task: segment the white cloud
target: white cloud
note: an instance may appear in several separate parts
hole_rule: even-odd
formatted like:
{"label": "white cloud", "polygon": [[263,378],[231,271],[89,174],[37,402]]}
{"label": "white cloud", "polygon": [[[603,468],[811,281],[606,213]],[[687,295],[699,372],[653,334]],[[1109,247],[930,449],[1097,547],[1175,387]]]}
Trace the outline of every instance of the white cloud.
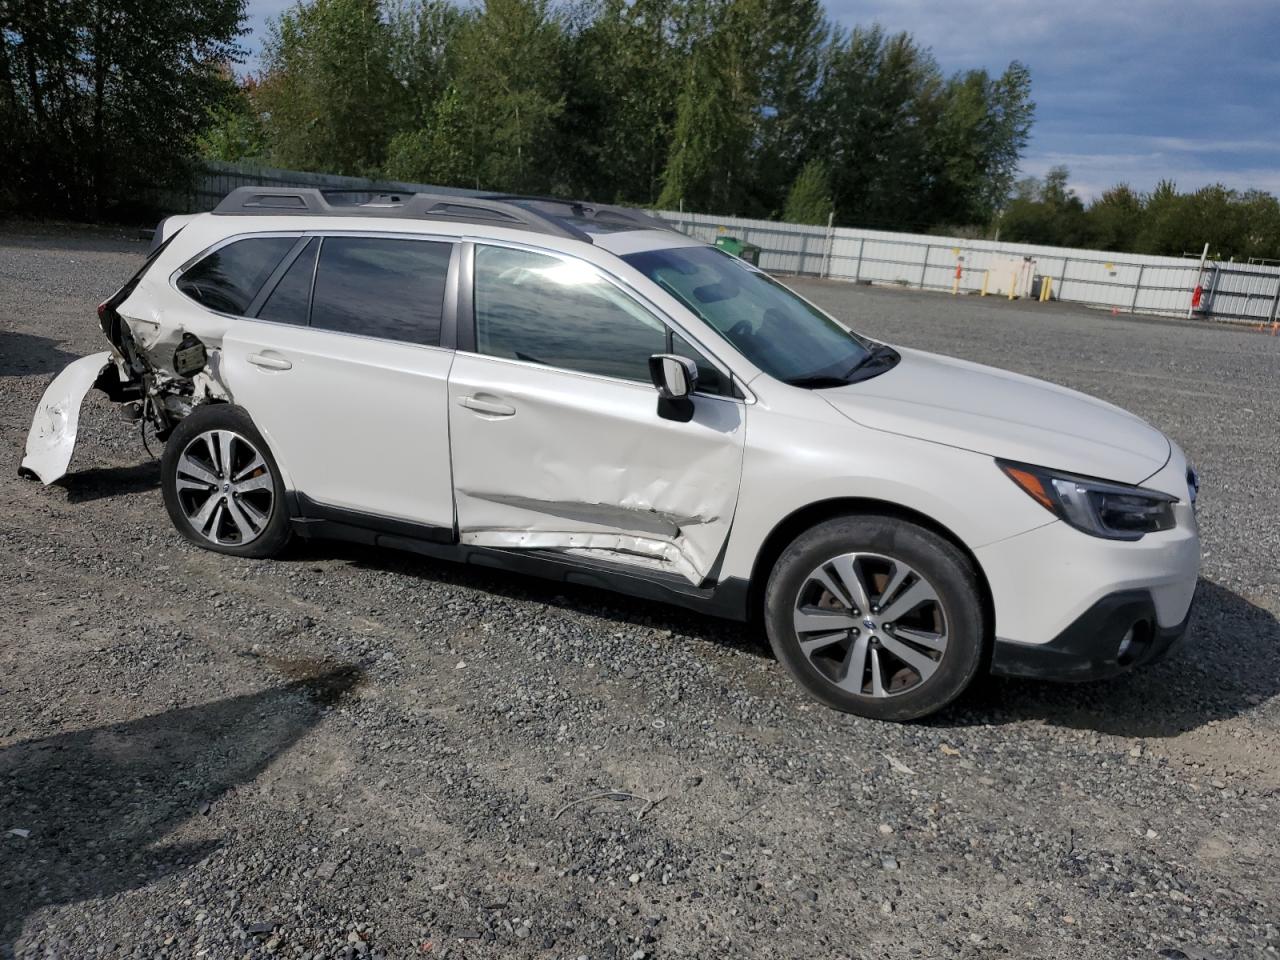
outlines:
{"label": "white cloud", "polygon": [[1092,153],[1070,152],[1045,152],[1029,156],[1022,165],[1021,172],[1026,175],[1042,177],[1051,167],[1065,165],[1070,171],[1071,187],[1084,199],[1092,199],[1118,183],[1125,183],[1140,191],[1151,190],[1161,178],[1172,180],[1185,192],[1218,182],[1236,190],[1259,189],[1280,195],[1280,166],[1244,166],[1208,165],[1197,162],[1197,157],[1166,153],[1134,153],[1114,152]]}

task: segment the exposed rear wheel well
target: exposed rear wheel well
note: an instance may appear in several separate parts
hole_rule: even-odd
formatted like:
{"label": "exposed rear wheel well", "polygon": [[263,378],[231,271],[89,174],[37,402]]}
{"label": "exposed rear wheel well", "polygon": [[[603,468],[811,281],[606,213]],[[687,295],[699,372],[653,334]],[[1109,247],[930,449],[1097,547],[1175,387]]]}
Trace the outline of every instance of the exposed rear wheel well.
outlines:
{"label": "exposed rear wheel well", "polygon": [[975,555],[953,532],[927,515],[893,503],[867,498],[838,498],[811,504],[796,511],[778,523],[765,540],[753,566],[748,599],[748,616],[752,622],[759,622],[762,613],[764,593],[772,568],[786,547],[803,532],[821,522],[840,516],[873,514],[900,518],[925,528],[948,540],[962,552],[972,565],[978,580],[985,619],[989,632],[988,643],[995,630],[994,606],[991,591],[983,570]]}

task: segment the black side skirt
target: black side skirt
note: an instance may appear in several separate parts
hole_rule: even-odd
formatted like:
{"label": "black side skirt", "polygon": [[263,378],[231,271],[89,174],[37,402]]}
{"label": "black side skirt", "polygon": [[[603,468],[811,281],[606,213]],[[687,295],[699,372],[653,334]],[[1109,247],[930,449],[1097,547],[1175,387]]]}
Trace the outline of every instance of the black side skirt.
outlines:
{"label": "black side skirt", "polygon": [[438,559],[535,576],[544,579],[598,588],[634,597],[666,603],[731,620],[748,620],[748,580],[728,577],[708,586],[695,586],[680,576],[545,550],[513,550],[460,544],[453,528],[425,525],[319,504],[302,494],[293,494],[293,531],[306,539],[333,539],[407,551]]}

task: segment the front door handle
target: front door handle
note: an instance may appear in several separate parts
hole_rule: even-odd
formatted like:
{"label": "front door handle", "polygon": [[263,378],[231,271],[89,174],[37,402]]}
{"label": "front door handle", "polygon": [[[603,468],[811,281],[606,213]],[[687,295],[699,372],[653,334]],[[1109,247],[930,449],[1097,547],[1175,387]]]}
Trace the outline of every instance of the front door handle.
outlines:
{"label": "front door handle", "polygon": [[482,414],[502,417],[514,415],[516,411],[515,407],[495,399],[482,396],[471,395],[459,398],[460,405],[466,408]]}
{"label": "front door handle", "polygon": [[248,362],[261,368],[273,370],[288,370],[292,368],[292,363],[287,359],[269,354],[263,353],[252,354],[247,357]]}

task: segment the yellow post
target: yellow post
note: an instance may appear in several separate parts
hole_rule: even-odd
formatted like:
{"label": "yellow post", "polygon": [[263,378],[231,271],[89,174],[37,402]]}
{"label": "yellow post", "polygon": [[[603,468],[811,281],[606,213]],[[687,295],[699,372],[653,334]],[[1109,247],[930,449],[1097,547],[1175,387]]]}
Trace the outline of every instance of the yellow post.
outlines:
{"label": "yellow post", "polygon": [[1013,271],[1011,274],[1011,279],[1008,298],[1011,301],[1015,299],[1017,282],[1017,271]]}
{"label": "yellow post", "polygon": [[980,294],[980,296],[985,297],[988,293],[989,275],[989,271],[984,271]]}
{"label": "yellow post", "polygon": [[1044,301],[1047,302],[1052,299],[1052,287],[1053,281],[1052,277],[1046,276],[1043,281],[1042,293]]}

